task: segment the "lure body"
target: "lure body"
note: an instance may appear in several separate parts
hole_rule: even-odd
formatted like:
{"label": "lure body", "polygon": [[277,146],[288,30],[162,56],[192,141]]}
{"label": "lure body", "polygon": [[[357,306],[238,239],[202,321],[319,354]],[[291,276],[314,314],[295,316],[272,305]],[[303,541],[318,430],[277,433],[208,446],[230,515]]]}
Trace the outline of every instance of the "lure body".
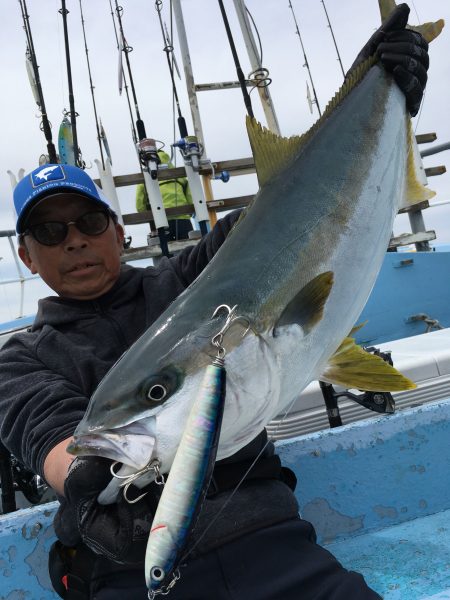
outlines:
{"label": "lure body", "polygon": [[224,407],[226,374],[224,367],[214,364],[207,366],[200,392],[195,401],[190,412],[185,429],[155,514],[148,542],[145,561],[146,584],[151,592],[161,587],[166,587],[169,582],[185,552],[189,535],[195,525],[197,516],[210,481],[215,461]]}
{"label": "lure body", "polygon": [[76,166],[75,159],[73,135],[72,130],[72,125],[66,114],[62,121],[59,129],[58,140],[58,149],[61,163]]}

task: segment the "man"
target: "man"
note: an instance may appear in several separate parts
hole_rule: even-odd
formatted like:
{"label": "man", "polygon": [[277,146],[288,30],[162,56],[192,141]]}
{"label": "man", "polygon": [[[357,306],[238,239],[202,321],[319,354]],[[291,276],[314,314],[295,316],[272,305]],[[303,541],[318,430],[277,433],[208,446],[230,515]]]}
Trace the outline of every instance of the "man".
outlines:
{"label": "man", "polygon": [[[189,204],[192,205],[192,209],[191,214],[178,215],[177,217],[168,219],[169,226],[168,239],[170,241],[188,239],[189,233],[193,229],[190,219],[194,210],[192,196],[190,190],[188,181],[186,177],[180,177],[175,179],[163,180],[159,182],[164,208],[166,209]],[[147,193],[144,184],[138,184],[136,188],[136,210],[139,212],[150,210],[150,205]],[[161,163],[169,168],[173,168],[169,155],[160,149],[158,153]]]}
{"label": "man", "polygon": [[[7,448],[25,465],[43,476],[60,496],[61,506],[55,519],[55,530],[61,542],[52,547],[50,569],[55,588],[67,599],[147,599],[142,562],[149,529],[159,496],[158,486],[150,484],[146,497],[131,505],[122,498],[113,505],[101,506],[96,499],[110,480],[110,460],[94,457],[73,460],[65,450],[97,384],[120,356],[204,268],[225,239],[237,216],[234,212],[226,217],[195,247],[189,248],[173,259],[163,259],[158,266],[141,269],[119,266],[124,233],[109,206],[101,199],[91,179],[83,171],[71,166],[47,165],[33,171],[18,184],[14,194],[20,257],[33,273],[39,273],[57,295],[41,301],[31,332],[15,336],[2,348],[0,364],[0,437]],[[369,589],[360,575],[345,570],[327,551],[316,545],[313,526],[299,518],[293,490],[296,481],[291,472],[282,468],[271,444],[267,447],[247,478],[222,512],[223,505],[267,441],[264,431],[255,440],[232,457],[218,463],[193,538],[196,547],[169,597],[175,600],[349,600],[374,600],[380,597]],[[387,24],[370,39],[356,61],[381,48],[383,64],[394,71],[411,113],[417,112],[424,89],[428,64],[427,45],[418,34],[403,31],[409,10],[402,4]]]}

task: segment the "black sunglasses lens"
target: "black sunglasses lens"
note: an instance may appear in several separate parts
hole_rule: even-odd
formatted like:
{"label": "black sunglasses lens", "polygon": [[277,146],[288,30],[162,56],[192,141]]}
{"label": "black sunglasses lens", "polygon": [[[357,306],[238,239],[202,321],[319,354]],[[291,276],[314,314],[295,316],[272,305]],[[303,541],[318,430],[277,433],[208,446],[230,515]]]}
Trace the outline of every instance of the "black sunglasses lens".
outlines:
{"label": "black sunglasses lens", "polygon": [[77,228],[83,233],[89,235],[99,235],[104,232],[107,228],[109,223],[109,216],[107,212],[101,211],[94,211],[85,214],[78,218],[76,222]]}
{"label": "black sunglasses lens", "polygon": [[[35,239],[40,243],[48,246],[57,245],[64,241],[68,232],[68,224],[61,222],[47,222],[31,226],[29,229]],[[105,211],[91,211],[78,218],[74,223],[75,225],[83,234],[95,236],[104,233],[108,227],[109,223],[109,214]]]}
{"label": "black sunglasses lens", "polygon": [[39,243],[50,246],[59,244],[66,238],[68,227],[64,222],[48,222],[35,225],[35,226],[30,229],[33,236]]}

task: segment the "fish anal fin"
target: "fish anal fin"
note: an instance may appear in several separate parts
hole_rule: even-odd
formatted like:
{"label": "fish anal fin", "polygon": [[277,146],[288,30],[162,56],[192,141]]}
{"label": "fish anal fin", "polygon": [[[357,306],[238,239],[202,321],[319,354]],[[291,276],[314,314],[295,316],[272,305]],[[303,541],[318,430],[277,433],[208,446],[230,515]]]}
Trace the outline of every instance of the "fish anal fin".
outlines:
{"label": "fish anal fin", "polygon": [[278,327],[286,326],[294,323],[300,325],[306,335],[322,318],[324,307],[333,286],[333,272],[328,271],[319,275],[312,280],[298,292],[286,307],[274,327],[274,336],[276,336]]}
{"label": "fish anal fin", "polygon": [[357,345],[353,338],[346,337],[328,362],[327,368],[320,377],[321,380],[347,388],[353,388],[365,391],[396,392],[416,388],[416,384],[378,356],[366,352],[361,346]]}

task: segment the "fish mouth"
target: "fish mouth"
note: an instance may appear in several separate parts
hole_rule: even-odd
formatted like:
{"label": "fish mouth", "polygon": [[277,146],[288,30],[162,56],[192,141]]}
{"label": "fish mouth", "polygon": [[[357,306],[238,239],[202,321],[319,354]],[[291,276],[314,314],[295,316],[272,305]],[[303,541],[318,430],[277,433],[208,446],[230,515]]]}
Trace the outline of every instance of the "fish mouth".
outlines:
{"label": "fish mouth", "polygon": [[155,437],[147,433],[136,433],[128,431],[124,427],[116,430],[104,431],[100,433],[88,433],[79,436],[75,435],[73,440],[68,446],[67,451],[76,456],[100,456],[128,466],[138,471],[145,467],[151,460],[155,444]]}

